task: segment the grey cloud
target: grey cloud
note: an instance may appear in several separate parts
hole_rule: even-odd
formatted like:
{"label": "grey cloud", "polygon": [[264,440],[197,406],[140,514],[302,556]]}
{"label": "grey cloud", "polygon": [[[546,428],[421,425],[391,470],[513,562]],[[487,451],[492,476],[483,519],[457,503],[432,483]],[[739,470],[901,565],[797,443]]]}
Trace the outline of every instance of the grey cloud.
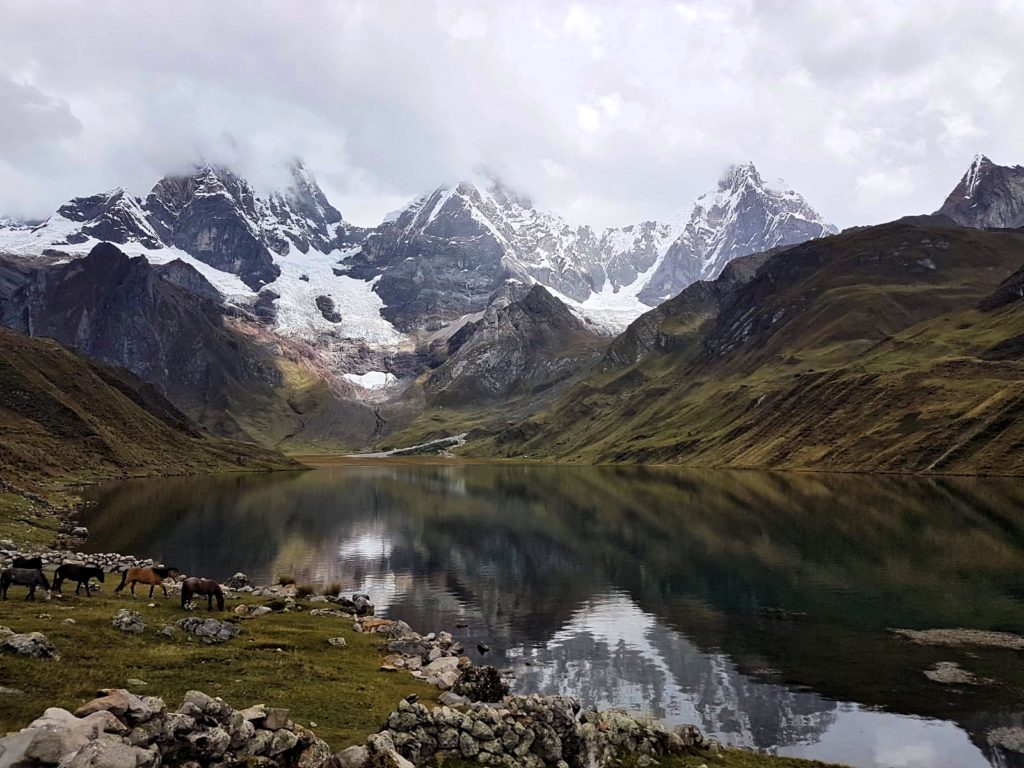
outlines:
{"label": "grey cloud", "polygon": [[31,158],[31,153],[38,148],[45,150],[54,143],[80,134],[82,126],[72,113],[66,102],[49,96],[32,85],[22,84],[0,74],[0,160],[16,166]]}
{"label": "grey cloud", "polygon": [[[712,183],[726,163],[751,158],[768,177],[783,176],[838,225],[874,222],[936,208],[977,150],[1003,162],[1022,162],[1024,65],[1016,41],[1024,38],[1024,11],[1018,3],[917,0],[905,3],[750,0],[666,3],[660,0],[481,4],[467,0],[279,3],[264,1],[145,3],[70,0],[59,5],[10,0],[0,30],[0,135],[0,211],[45,215],[67,197],[121,184],[142,192],[160,175],[203,157],[231,164],[263,186],[276,184],[285,159],[301,154],[350,217],[371,225],[398,201],[487,167],[529,196],[581,222],[620,223],[674,214]],[[36,130],[3,131],[25,93],[9,91],[11,82],[38,95],[55,113]],[[17,140],[19,164],[13,165],[2,148]]]}

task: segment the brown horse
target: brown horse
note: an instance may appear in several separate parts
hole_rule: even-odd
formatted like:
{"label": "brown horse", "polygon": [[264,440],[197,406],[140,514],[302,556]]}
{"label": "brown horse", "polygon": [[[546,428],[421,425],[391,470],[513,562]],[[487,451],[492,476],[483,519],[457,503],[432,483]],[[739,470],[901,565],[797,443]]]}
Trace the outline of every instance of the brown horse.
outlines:
{"label": "brown horse", "polygon": [[208,611],[212,611],[212,599],[216,597],[218,611],[224,611],[224,593],[219,583],[211,579],[192,577],[187,579],[182,583],[181,598],[182,608],[186,608],[194,595],[204,595],[208,597]]}
{"label": "brown horse", "polygon": [[179,573],[178,569],[171,567],[154,566],[152,567],[132,567],[125,570],[122,575],[122,579],[119,586],[115,588],[115,592],[120,593],[129,581],[132,595],[135,596],[135,584],[140,583],[150,586],[149,598],[152,598],[155,586],[159,586],[163,589],[164,597],[169,596],[163,579],[176,577]]}

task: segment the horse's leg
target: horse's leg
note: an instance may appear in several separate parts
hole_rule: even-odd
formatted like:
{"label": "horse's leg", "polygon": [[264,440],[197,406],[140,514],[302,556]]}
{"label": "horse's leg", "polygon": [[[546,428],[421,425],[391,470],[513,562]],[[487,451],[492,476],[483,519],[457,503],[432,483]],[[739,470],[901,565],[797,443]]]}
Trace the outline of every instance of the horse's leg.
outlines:
{"label": "horse's leg", "polygon": [[150,584],[149,597],[149,599],[152,599],[155,586],[154,584]]}
{"label": "horse's leg", "polygon": [[208,612],[212,611],[212,601],[213,597],[212,593],[208,593]]}
{"label": "horse's leg", "polygon": [[36,586],[33,584],[30,588],[26,600],[35,601],[35,594]]}
{"label": "horse's leg", "polygon": [[133,597],[135,597],[135,587],[137,583],[137,580],[132,580],[130,586],[130,590]]}
{"label": "horse's leg", "polygon": [[168,599],[168,594],[167,589],[164,583],[161,580],[161,586],[163,590],[163,593],[164,599]]}

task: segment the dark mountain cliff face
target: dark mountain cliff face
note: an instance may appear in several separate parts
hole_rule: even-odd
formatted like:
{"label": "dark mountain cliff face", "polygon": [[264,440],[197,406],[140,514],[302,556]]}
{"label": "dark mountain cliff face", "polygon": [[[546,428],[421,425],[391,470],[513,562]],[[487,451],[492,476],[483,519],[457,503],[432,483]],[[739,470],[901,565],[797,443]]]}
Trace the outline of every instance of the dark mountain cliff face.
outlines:
{"label": "dark mountain cliff face", "polygon": [[207,167],[190,176],[163,178],[145,200],[145,209],[149,219],[162,241],[179,248],[214,268],[239,275],[250,288],[258,290],[260,286],[275,279],[281,271],[274,264],[270,246],[285,248],[285,244],[276,239],[262,239],[256,225],[260,217],[256,207],[256,198],[250,186],[228,172]]}
{"label": "dark mountain cliff face", "polygon": [[475,214],[469,199],[476,191],[469,185],[459,185],[453,193],[443,189],[405,209],[398,218],[374,230],[363,243],[359,252],[345,262],[342,268],[348,275],[361,279],[380,277],[375,289],[386,305],[381,314],[402,330],[434,330],[466,314],[483,310],[490,296],[509,274],[503,260],[505,249]]}
{"label": "dark mountain cliff face", "polygon": [[466,405],[472,402],[498,401],[510,397],[548,388],[578,372],[583,365],[593,360],[603,347],[601,339],[589,329],[559,301],[540,285],[529,286],[511,282],[490,305],[482,318],[463,327],[450,341],[451,356],[431,374],[425,388],[431,402]]}
{"label": "dark mountain cliff face", "polygon": [[978,155],[958,185],[950,194],[937,213],[944,215],[961,225],[977,228],[1024,228],[1024,166],[999,166],[983,155]]}
{"label": "dark mountain cliff face", "polygon": [[225,470],[298,468],[297,464],[276,453],[248,444],[225,440],[201,430],[153,388],[126,371],[90,360],[50,339],[32,339],[0,327],[0,479],[11,480],[21,487],[140,473],[178,473]]}
{"label": "dark mountain cliff face", "polygon": [[29,335],[53,338],[94,358],[129,370],[156,387],[180,407],[190,411],[223,412],[222,422],[210,425],[227,434],[242,434],[232,422],[231,405],[241,390],[269,395],[281,382],[281,375],[268,354],[224,325],[224,310],[215,289],[195,270],[179,261],[152,267],[142,257],[130,258],[111,244],[100,244],[86,257],[67,263],[23,272],[21,284],[2,301],[2,322],[10,328]]}

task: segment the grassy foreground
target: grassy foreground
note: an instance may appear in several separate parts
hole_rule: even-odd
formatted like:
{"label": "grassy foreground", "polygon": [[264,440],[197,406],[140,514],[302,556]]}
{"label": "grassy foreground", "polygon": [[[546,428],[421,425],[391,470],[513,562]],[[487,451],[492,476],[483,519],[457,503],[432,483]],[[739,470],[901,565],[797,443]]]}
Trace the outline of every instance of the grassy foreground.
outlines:
{"label": "grassy foreground", "polygon": [[[159,696],[176,708],[187,690],[196,689],[221,698],[237,708],[259,703],[289,708],[293,719],[307,726],[314,721],[317,734],[337,750],[361,741],[378,729],[403,696],[416,692],[425,703],[436,699],[437,690],[407,675],[379,671],[382,637],[351,631],[352,622],[334,617],[313,617],[308,610],[271,614],[241,622],[244,633],[222,645],[205,645],[181,631],[174,641],[154,634],[164,625],[190,615],[207,616],[205,608],[193,614],[182,610],[176,596],[134,599],[114,596],[111,578],[93,598],[76,597],[66,584],[63,600],[28,602],[23,599],[24,589],[12,588],[8,601],[0,603],[0,624],[18,632],[41,631],[55,644],[62,658],[56,662],[0,655],[0,678],[5,686],[17,688],[23,693],[0,697],[0,733],[22,728],[52,705],[73,709],[92,697],[100,687],[127,687],[141,694]],[[148,628],[141,636],[124,633],[110,625],[113,616],[120,607],[140,611]],[[219,618],[235,617],[228,611],[241,602],[264,603],[256,598],[244,601],[228,600],[226,612],[210,614]],[[327,637],[343,636],[349,645],[340,649],[327,644]],[[145,686],[129,685],[128,679],[144,680]],[[62,623],[70,617],[76,624]]]}
{"label": "grassy foreground", "polygon": [[[427,706],[436,701],[438,691],[406,674],[379,671],[383,650],[381,636],[353,632],[347,619],[311,616],[308,610],[325,604],[307,603],[305,611],[271,614],[241,621],[244,633],[222,645],[207,646],[181,631],[174,640],[155,635],[162,625],[190,615],[207,616],[206,611],[182,612],[177,599],[114,596],[110,581],[92,598],[76,597],[66,585],[64,598],[27,603],[20,588],[13,588],[7,602],[0,602],[0,624],[18,632],[41,631],[55,644],[62,658],[55,662],[0,655],[0,681],[21,692],[0,697],[0,733],[22,728],[51,706],[74,709],[104,687],[127,687],[140,694],[161,696],[171,706],[177,706],[187,690],[196,689],[222,698],[235,708],[260,703],[288,708],[293,720],[311,727],[336,750],[361,742],[378,730],[401,699],[414,692]],[[664,768],[695,768],[703,764],[728,768],[813,768],[824,764],[755,754],[737,749],[658,762]],[[148,628],[141,636],[124,633],[111,626],[111,618],[120,607],[140,611]],[[265,604],[265,599],[228,600],[226,612],[212,616],[237,620],[230,610],[242,602]],[[340,649],[328,644],[328,637],[344,636],[348,646]],[[449,768],[459,768],[461,761],[447,761]],[[143,680],[146,685],[131,684],[129,680]]]}

